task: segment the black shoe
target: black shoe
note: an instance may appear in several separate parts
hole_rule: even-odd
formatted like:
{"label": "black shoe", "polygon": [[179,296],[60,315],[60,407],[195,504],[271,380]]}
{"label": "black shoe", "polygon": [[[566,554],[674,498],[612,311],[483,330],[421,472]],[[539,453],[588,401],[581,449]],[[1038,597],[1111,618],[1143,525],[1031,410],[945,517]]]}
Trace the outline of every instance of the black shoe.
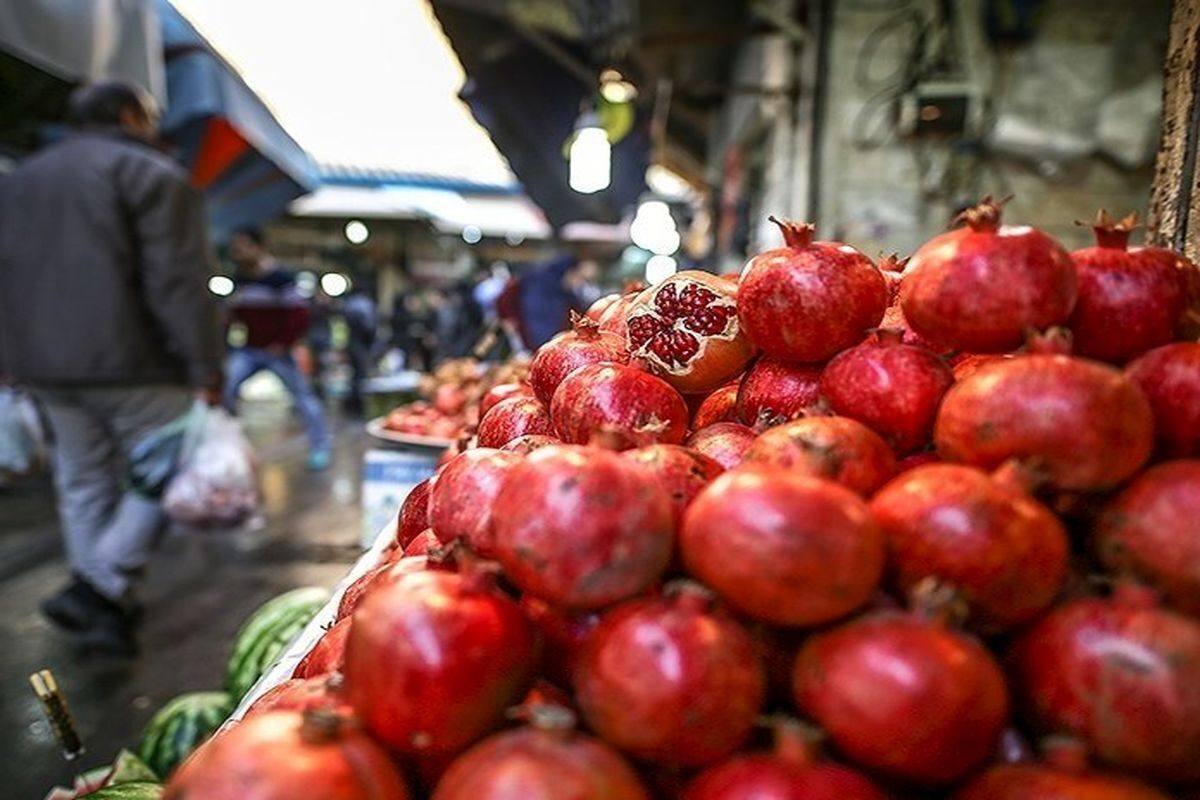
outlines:
{"label": "black shoe", "polygon": [[42,613],[55,624],[66,631],[77,632],[87,628],[94,617],[97,608],[108,601],[100,595],[86,582],[76,577],[61,591],[41,604]]}
{"label": "black shoe", "polygon": [[136,626],[133,614],[111,601],[109,606],[97,612],[90,625],[79,633],[77,639],[82,648],[86,651],[124,657],[131,657],[137,655],[138,649],[135,633]]}

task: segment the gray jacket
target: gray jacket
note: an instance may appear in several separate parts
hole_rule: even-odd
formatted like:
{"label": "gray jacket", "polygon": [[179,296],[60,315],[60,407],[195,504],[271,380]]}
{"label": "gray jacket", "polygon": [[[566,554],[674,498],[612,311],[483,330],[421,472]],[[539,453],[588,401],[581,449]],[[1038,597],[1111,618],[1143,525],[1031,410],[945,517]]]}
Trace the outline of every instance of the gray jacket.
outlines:
{"label": "gray jacket", "polygon": [[219,384],[223,348],[215,300],[206,288],[212,262],[201,198],[174,163],[148,145],[114,131],[80,132],[24,160],[12,174],[0,175],[0,372],[32,385],[69,386],[174,383],[203,388]]}

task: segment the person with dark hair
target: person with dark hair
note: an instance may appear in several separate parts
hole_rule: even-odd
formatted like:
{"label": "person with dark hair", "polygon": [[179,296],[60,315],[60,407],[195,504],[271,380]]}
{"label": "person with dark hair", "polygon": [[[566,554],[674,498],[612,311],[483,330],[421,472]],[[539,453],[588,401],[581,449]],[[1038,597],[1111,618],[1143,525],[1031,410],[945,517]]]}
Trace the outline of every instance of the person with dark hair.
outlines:
{"label": "person with dark hair", "polygon": [[324,470],[330,465],[331,449],[323,406],[292,356],[292,347],[306,334],[311,316],[309,301],[298,292],[294,272],[281,265],[267,249],[262,231],[256,228],[243,228],[233,233],[229,241],[229,255],[237,267],[234,290],[229,299],[231,320],[243,324],[246,334],[245,346],[230,351],[224,402],[231,411],[236,410],[241,385],[249,378],[264,370],[274,373],[293,397],[304,420],[310,444],[308,467],[313,470]]}
{"label": "person with dark hair", "polygon": [[29,386],[42,404],[55,438],[54,468],[59,510],[73,582],[41,606],[53,623],[78,634],[87,647],[122,654],[134,653],[135,583],[166,521],[158,501],[126,489],[124,463],[141,437],[186,414],[196,396],[213,405],[220,399],[222,344],[216,304],[205,284],[214,271],[202,201],[182,170],[153,146],[156,113],[148,95],[132,86],[110,81],[80,87],[70,97],[71,136],[23,161],[14,172],[0,177],[0,371]]}

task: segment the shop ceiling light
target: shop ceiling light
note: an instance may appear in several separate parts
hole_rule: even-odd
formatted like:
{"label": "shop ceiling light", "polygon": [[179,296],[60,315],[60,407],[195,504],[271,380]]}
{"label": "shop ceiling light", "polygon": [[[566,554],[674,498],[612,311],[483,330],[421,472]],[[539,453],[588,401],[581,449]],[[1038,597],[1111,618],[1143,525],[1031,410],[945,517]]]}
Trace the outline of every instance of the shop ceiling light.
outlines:
{"label": "shop ceiling light", "polygon": [[347,240],[352,244],[359,245],[365,243],[368,239],[370,235],[370,231],[367,225],[360,220],[351,220],[345,224],[344,233]]}
{"label": "shop ceiling light", "polygon": [[330,297],[338,297],[344,294],[348,291],[350,284],[349,279],[344,275],[340,273],[326,273],[321,277],[320,284],[323,291]]}
{"label": "shop ceiling light", "polygon": [[210,277],[207,285],[210,292],[215,295],[224,297],[230,295],[233,291],[235,287],[234,282],[228,277],[220,275]]}
{"label": "shop ceiling light", "polygon": [[569,152],[569,183],[572,189],[580,193],[589,194],[603,190],[611,184],[611,146],[607,133],[601,126],[596,113],[588,111],[581,115]]}
{"label": "shop ceiling light", "polygon": [[600,94],[607,102],[617,104],[632,102],[637,96],[637,88],[624,77],[617,69],[605,69],[600,76]]}
{"label": "shop ceiling light", "polygon": [[645,269],[645,279],[648,284],[653,285],[662,281],[676,273],[677,269],[677,262],[673,257],[665,255],[654,255],[647,261]]}
{"label": "shop ceiling light", "polygon": [[660,200],[648,200],[641,203],[630,226],[630,237],[634,244],[657,255],[666,256],[672,255],[680,248],[681,238],[674,219],[667,204]]}
{"label": "shop ceiling light", "polygon": [[466,225],[463,229],[461,235],[463,240],[468,244],[476,244],[482,240],[482,231],[480,227],[475,225]]}

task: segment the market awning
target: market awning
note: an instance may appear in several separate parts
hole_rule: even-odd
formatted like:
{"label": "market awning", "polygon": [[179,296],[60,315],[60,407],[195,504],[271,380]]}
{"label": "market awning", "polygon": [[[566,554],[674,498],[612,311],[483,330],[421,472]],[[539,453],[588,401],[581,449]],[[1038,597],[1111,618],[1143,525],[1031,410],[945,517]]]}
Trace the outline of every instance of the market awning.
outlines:
{"label": "market awning", "polygon": [[284,212],[290,201],[318,186],[317,169],[311,158],[282,127],[268,108],[183,16],[165,0],[159,0],[167,83],[168,106],[162,123],[163,133],[179,150],[178,157],[190,171],[193,182],[205,192],[211,223],[219,239],[238,226],[261,223]]}

